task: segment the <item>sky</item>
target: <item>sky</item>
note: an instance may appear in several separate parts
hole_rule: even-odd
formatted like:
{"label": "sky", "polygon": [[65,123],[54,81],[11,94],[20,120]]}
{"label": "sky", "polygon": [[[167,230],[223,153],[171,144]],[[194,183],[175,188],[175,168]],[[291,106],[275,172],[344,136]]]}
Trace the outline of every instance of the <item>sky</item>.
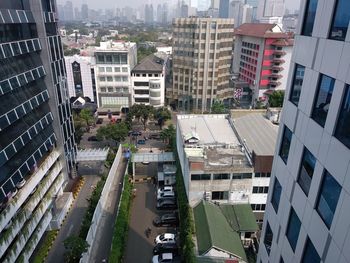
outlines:
{"label": "sky", "polygon": [[[151,3],[155,4],[162,3],[166,2],[170,4],[172,2],[177,4],[177,0],[127,0],[129,1],[121,0],[70,0],[72,1],[74,6],[80,7],[83,2],[86,2],[89,6],[89,8],[96,9],[103,9],[117,7],[123,7],[127,5],[130,6],[136,6],[134,7],[144,4]],[[285,0],[286,6],[286,8],[290,10],[294,10],[299,9],[300,0]],[[67,0],[58,0],[56,1],[60,4],[64,4]]]}

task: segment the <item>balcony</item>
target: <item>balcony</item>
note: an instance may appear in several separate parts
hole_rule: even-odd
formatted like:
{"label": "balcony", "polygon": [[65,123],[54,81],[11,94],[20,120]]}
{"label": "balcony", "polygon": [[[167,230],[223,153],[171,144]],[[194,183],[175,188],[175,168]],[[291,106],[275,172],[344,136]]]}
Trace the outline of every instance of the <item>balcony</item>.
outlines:
{"label": "balcony", "polygon": [[286,55],[286,52],[282,50],[276,50],[272,53],[275,55],[279,55],[282,56]]}
{"label": "balcony", "polygon": [[280,83],[282,82],[280,82],[276,80],[269,80],[269,84],[272,85],[274,85],[276,87],[282,84]]}
{"label": "balcony", "polygon": [[[26,244],[29,243],[28,241],[32,235],[35,230],[39,228],[38,226],[44,215],[49,208],[52,202],[52,196],[58,192],[62,185],[64,181],[64,176],[61,174],[56,180],[50,189],[41,200],[40,205],[32,212],[34,210],[23,210],[23,214],[30,219],[23,228],[20,235],[18,235],[17,240],[13,244],[7,253],[7,255],[4,261],[5,263],[9,262],[13,262],[16,260]],[[1,244],[1,249],[5,248]],[[45,227],[44,231],[47,229]],[[37,237],[40,240],[41,239]]]}
{"label": "balcony", "polygon": [[283,67],[275,65],[272,65],[272,70],[281,71],[285,70],[284,69]]}
{"label": "balcony", "polygon": [[17,211],[35,188],[41,181],[53,165],[57,160],[59,156],[59,152],[55,150],[50,153],[47,157],[40,165],[31,177],[27,181],[24,187],[20,189],[18,194],[12,199],[5,209],[1,212],[0,217],[0,233],[10,221]]}
{"label": "balcony", "polygon": [[286,61],[281,58],[277,58],[275,57],[272,59],[273,63],[277,63],[281,64],[286,63],[284,62]]}
{"label": "balcony", "polygon": [[282,78],[283,76],[283,75],[276,73],[271,73],[270,77],[268,78],[273,78],[277,79],[277,80]]}

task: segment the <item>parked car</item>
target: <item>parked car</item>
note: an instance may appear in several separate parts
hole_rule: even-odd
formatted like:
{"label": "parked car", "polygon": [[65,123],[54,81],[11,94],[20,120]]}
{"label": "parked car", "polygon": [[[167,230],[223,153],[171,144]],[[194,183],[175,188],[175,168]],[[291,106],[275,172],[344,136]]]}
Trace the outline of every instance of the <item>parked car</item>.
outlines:
{"label": "parked car", "polygon": [[98,141],[97,137],[95,136],[90,136],[89,138],[88,136],[88,141]]}
{"label": "parked car", "polygon": [[96,122],[96,124],[102,124],[103,123],[103,119],[102,118],[98,118]]}
{"label": "parked car", "polygon": [[131,135],[134,136],[141,136],[142,134],[142,132],[140,131],[132,131]]}
{"label": "parked car", "polygon": [[170,191],[168,192],[173,192],[174,190],[173,186],[166,186],[158,188],[157,193],[157,195],[161,195],[159,194],[166,192]]}
{"label": "parked car", "polygon": [[160,138],[160,134],[150,134],[148,138],[151,139],[159,140]]}
{"label": "parked car", "polygon": [[146,141],[142,139],[140,140],[138,140],[137,144],[144,145],[146,144]]}
{"label": "parked car", "polygon": [[20,189],[25,185],[26,181],[27,180],[23,179],[17,183],[16,186],[19,190]]}
{"label": "parked car", "polygon": [[177,208],[177,204],[175,199],[161,199],[157,201],[157,209],[162,210],[172,210]]}
{"label": "parked car", "polygon": [[171,243],[158,243],[153,249],[153,254],[156,255],[164,253],[173,253],[173,255],[178,255],[178,248],[177,244]]}
{"label": "parked car", "polygon": [[158,227],[161,226],[174,226],[178,225],[178,218],[176,213],[172,213],[168,214],[165,214],[159,217],[157,217],[153,220],[153,224]]}
{"label": "parked car", "polygon": [[176,244],[176,238],[175,234],[171,233],[165,233],[160,235],[158,235],[155,239],[154,241],[156,244],[163,243],[161,244],[168,243]]}
{"label": "parked car", "polygon": [[175,198],[175,192],[173,191],[163,191],[165,192],[158,193],[157,196],[157,200],[161,199],[170,198]]}
{"label": "parked car", "polygon": [[153,256],[152,261],[152,263],[161,263],[170,262],[174,263],[176,262],[180,262],[180,259],[176,257],[171,253],[164,253],[157,255]]}

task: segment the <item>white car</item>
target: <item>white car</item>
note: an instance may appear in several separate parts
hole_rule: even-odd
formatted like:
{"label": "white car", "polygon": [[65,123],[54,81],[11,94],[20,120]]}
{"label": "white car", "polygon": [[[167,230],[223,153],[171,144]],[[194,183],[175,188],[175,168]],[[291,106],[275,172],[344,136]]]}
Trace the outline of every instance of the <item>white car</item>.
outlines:
{"label": "white car", "polygon": [[159,263],[168,262],[172,262],[173,258],[173,257],[172,253],[161,253],[163,254],[153,256],[152,261],[152,263]]}
{"label": "white car", "polygon": [[176,241],[175,234],[169,233],[166,233],[159,235],[155,238],[155,242],[156,244],[163,243],[176,243]]}
{"label": "white car", "polygon": [[23,179],[17,183],[16,186],[19,190],[20,189],[25,185],[26,181],[27,180]]}
{"label": "white car", "polygon": [[161,196],[162,194],[171,192],[174,193],[174,191],[173,186],[163,186],[165,187],[158,188],[157,193],[157,197],[158,199],[162,197]]}

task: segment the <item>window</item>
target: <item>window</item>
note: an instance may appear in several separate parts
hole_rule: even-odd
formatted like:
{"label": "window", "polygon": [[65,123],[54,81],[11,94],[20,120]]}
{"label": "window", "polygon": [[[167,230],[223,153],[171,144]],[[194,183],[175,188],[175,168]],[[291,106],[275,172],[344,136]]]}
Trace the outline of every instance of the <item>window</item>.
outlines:
{"label": "window", "polygon": [[98,70],[99,68],[99,72],[105,72],[105,68],[103,67],[99,67]]}
{"label": "window", "polygon": [[112,72],[112,67],[106,67],[106,72]]}
{"label": "window", "polygon": [[344,97],[343,95],[343,100],[338,119],[335,133],[335,137],[339,140],[349,148],[350,148],[350,85],[346,85],[345,92]]}
{"label": "window", "polygon": [[122,67],[122,72],[128,72],[128,68],[126,67]]}
{"label": "window", "polygon": [[251,204],[251,207],[253,211],[265,211],[266,205],[267,204]]}
{"label": "window", "polygon": [[107,81],[109,82],[113,82],[113,77],[111,76],[107,76]]}
{"label": "window", "polygon": [[287,229],[286,236],[293,250],[294,252],[295,250],[298,239],[299,234],[301,225],[301,222],[299,218],[295,212],[293,208],[291,208],[291,212],[290,212],[288,224]]}
{"label": "window", "polygon": [[323,127],[324,127],[326,120],[333,91],[334,85],[335,80],[332,78],[325,75],[321,75],[318,85],[318,89],[316,92],[315,100],[313,108],[312,116],[311,116],[313,120],[314,120]]}
{"label": "window", "polygon": [[267,178],[271,177],[271,173],[257,172],[256,171],[255,176],[257,178],[259,178],[262,177],[260,178],[269,177]]}
{"label": "window", "polygon": [[107,81],[106,80],[106,78],[105,77],[101,77],[99,78],[101,82]]}
{"label": "window", "polygon": [[292,85],[290,93],[290,101],[297,106],[298,106],[301,91],[304,75],[305,71],[305,67],[300,65],[296,64]]}
{"label": "window", "polygon": [[259,186],[254,186],[253,189],[253,193],[268,193],[268,186],[264,187],[263,186],[259,187],[261,186],[257,187]]}
{"label": "window", "polygon": [[213,177],[214,180],[221,180],[230,179],[230,174],[214,174]]}
{"label": "window", "polygon": [[228,198],[228,191],[213,191],[212,194],[212,200],[227,200]]}
{"label": "window", "polygon": [[311,183],[314,170],[316,161],[315,157],[312,154],[307,148],[304,148],[304,150],[301,162],[301,166],[299,172],[298,182],[300,186],[306,195],[308,195],[309,190]]}
{"label": "window", "polygon": [[347,0],[338,0],[336,5],[335,10],[333,17],[332,25],[330,33],[329,38],[336,40],[344,41],[346,37],[347,32],[350,19],[350,14],[349,9],[350,11],[350,2]]}
{"label": "window", "polygon": [[304,19],[302,31],[302,35],[309,36],[313,35],[312,34],[314,23],[316,12],[318,1],[319,0],[309,0],[306,5],[304,17]]}
{"label": "window", "polygon": [[317,203],[317,210],[319,214],[328,228],[330,228],[333,218],[337,205],[341,190],[341,186],[338,183],[328,171],[325,171],[324,174],[321,186],[320,192]]}
{"label": "window", "polygon": [[271,201],[271,203],[276,213],[278,212],[278,209],[281,195],[282,189],[282,188],[277,178],[275,178],[273,190]]}
{"label": "window", "polygon": [[114,67],[114,71],[116,72],[120,72],[120,67]]}
{"label": "window", "polygon": [[271,249],[273,237],[273,234],[270,226],[268,221],[267,220],[266,230],[264,239],[264,243],[266,250],[269,256]]}
{"label": "window", "polygon": [[192,182],[194,180],[209,180],[211,179],[211,175],[209,174],[191,174],[191,178]]}
{"label": "window", "polygon": [[316,263],[320,262],[320,257],[317,252],[313,244],[309,238],[308,238],[306,242],[305,248],[304,251],[302,258],[302,263],[310,263],[308,262]]}
{"label": "window", "polygon": [[287,126],[284,126],[284,130],[282,140],[279,154],[281,158],[284,162],[286,165],[288,159],[290,147],[292,136],[292,132],[289,130]]}

